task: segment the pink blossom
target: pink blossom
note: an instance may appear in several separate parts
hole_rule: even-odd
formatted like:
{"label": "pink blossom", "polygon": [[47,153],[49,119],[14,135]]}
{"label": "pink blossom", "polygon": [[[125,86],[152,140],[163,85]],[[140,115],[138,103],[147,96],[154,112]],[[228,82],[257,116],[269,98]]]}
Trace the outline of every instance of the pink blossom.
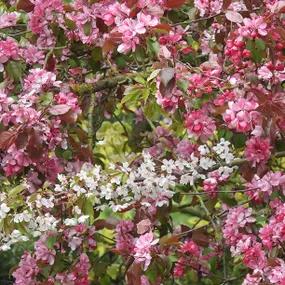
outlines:
{"label": "pink blossom", "polygon": [[256,238],[254,235],[246,234],[242,234],[238,240],[237,241],[235,245],[231,246],[231,248],[230,248],[233,255],[236,256],[240,255],[244,253],[252,247],[256,242]]}
{"label": "pink blossom", "polygon": [[48,26],[47,28],[49,22],[57,22],[58,19],[59,21],[59,15],[56,14],[64,12],[63,11],[63,4],[61,0],[53,0],[47,1],[35,0],[35,6],[30,16],[29,25],[30,28],[33,33],[38,34],[45,33],[48,28]]}
{"label": "pink blossom", "polygon": [[25,252],[21,258],[21,260],[19,264],[19,266],[12,274],[15,279],[15,285],[27,285],[27,284],[31,285],[35,285],[36,283],[35,278],[39,271],[36,261],[28,252]]}
{"label": "pink blossom", "polygon": [[254,199],[254,200],[259,201],[262,199],[267,201],[269,197],[272,193],[274,189],[274,188],[281,187],[281,190],[285,191],[285,176],[283,173],[279,172],[270,172],[272,171],[268,172],[261,178],[257,175],[254,176],[251,182],[246,184],[247,190],[247,195]]}
{"label": "pink blossom", "polygon": [[267,66],[263,66],[259,68],[258,71],[258,77],[261,79],[265,80],[269,80],[273,77],[273,73],[272,72]]}
{"label": "pink blossom", "polygon": [[46,263],[50,265],[53,265],[55,260],[55,254],[56,254],[55,250],[51,249],[49,249],[45,243],[46,242],[46,238],[49,238],[44,236],[42,238],[35,243],[35,258],[38,262],[39,261]]}
{"label": "pink blossom", "polygon": [[192,74],[189,79],[189,85],[188,89],[191,95],[191,96],[200,97],[204,94],[211,93],[213,89],[210,78],[201,74]]}
{"label": "pink blossom", "polygon": [[171,31],[170,32],[170,33],[166,35],[161,36],[159,39],[159,43],[162,45],[172,45],[178,42],[182,39],[182,33],[176,32],[178,33],[175,33]]}
{"label": "pink blossom", "polygon": [[191,240],[188,240],[182,244],[180,249],[182,253],[187,254],[194,255],[192,256],[199,257],[201,253],[201,251],[197,244]]}
{"label": "pink blossom", "polygon": [[150,232],[140,236],[135,242],[134,252],[135,252],[134,256],[135,258],[135,262],[140,263],[144,263],[144,270],[148,270],[147,269],[150,264],[152,257],[151,258],[151,253],[153,245],[157,244],[158,240],[159,239],[155,239],[154,241],[154,236],[152,232]]}
{"label": "pink blossom", "polygon": [[16,12],[12,12],[10,13],[4,13],[0,15],[0,29],[1,29],[14,26],[15,25],[16,25],[18,18],[18,16]]}
{"label": "pink blossom", "polygon": [[4,157],[1,163],[6,175],[9,176],[15,175],[16,173],[20,172],[23,168],[28,166],[29,164],[30,166],[31,161],[28,155],[22,150],[18,150],[15,144],[12,144],[7,151],[7,153]]}
{"label": "pink blossom", "polygon": [[270,157],[271,153],[271,149],[270,142],[268,138],[252,137],[251,139],[246,142],[245,156],[247,160],[248,160],[255,166],[260,163],[264,164],[265,163],[267,162]]}
{"label": "pink blossom", "polygon": [[243,21],[243,25],[241,26],[240,27],[238,31],[239,31],[240,35],[246,38],[250,38],[253,39],[257,37],[264,36],[266,36],[268,32],[267,29],[267,25],[263,17],[261,16],[252,16],[252,18],[244,18]]}
{"label": "pink blossom", "polygon": [[252,209],[250,208],[246,208],[242,206],[240,206],[233,208],[229,209],[229,210],[225,223],[223,230],[223,234],[226,242],[229,245],[234,245],[238,242],[242,235],[239,230],[243,228],[249,223],[253,223],[256,219],[252,217]]}
{"label": "pink blossom", "polygon": [[80,256],[79,261],[75,266],[74,271],[74,273],[76,277],[74,285],[89,285],[90,283],[88,279],[89,270],[91,266],[90,267],[90,262],[88,256],[84,253],[83,252]]}
{"label": "pink blossom", "polygon": [[271,249],[272,247],[284,242],[285,240],[285,204],[280,204],[282,205],[279,205],[275,212],[269,220],[269,223],[262,228],[259,235],[262,241],[262,242],[267,248]]}
{"label": "pink blossom", "polygon": [[178,262],[175,263],[174,271],[173,273],[175,277],[179,278],[184,276],[185,272],[185,261],[183,257],[179,258]]}
{"label": "pink blossom", "polygon": [[60,81],[56,81],[56,76],[54,73],[38,68],[34,68],[36,69],[31,69],[29,74],[24,80],[24,91],[28,92],[29,94],[33,94],[38,93],[42,91],[46,91],[47,89],[56,86],[54,87],[59,87],[61,82]]}
{"label": "pink blossom", "polygon": [[280,259],[277,259],[275,262],[279,264],[279,265],[272,267],[266,268],[269,272],[267,275],[267,277],[272,284],[277,284],[284,285],[285,279],[285,264],[284,260]]}
{"label": "pink blossom", "polygon": [[251,55],[250,51],[246,49],[246,45],[242,38],[242,37],[236,35],[235,34],[236,38],[231,38],[227,39],[226,44],[225,51],[225,55],[229,57],[232,62],[236,65],[239,65],[244,66],[240,64],[242,64],[244,60],[247,60],[250,56]]}
{"label": "pink blossom", "polygon": [[102,18],[104,21],[106,25],[110,26],[115,23],[118,23],[129,16],[130,12],[130,10],[124,3],[120,4],[116,2],[106,6],[106,7],[102,13]]}
{"label": "pink blossom", "polygon": [[30,107],[18,105],[12,105],[12,110],[0,116],[0,121],[6,126],[10,123],[12,123],[16,125],[19,124],[25,123],[28,125],[34,125],[38,120],[40,116],[40,112]]}
{"label": "pink blossom", "polygon": [[210,178],[206,178],[203,182],[203,189],[208,195],[212,197],[216,197],[217,193],[217,189],[218,183],[217,179],[213,177],[208,177]]}
{"label": "pink blossom", "polygon": [[62,104],[70,106],[73,110],[75,110],[79,108],[78,105],[78,100],[75,94],[71,92],[67,93],[60,92],[54,96],[54,98],[57,104]]}
{"label": "pink blossom", "polygon": [[118,33],[119,31],[122,35],[122,42],[118,47],[118,52],[122,53],[126,53],[130,51],[130,50],[134,51],[137,45],[139,44],[140,40],[139,35],[145,34],[147,30],[147,27],[152,27],[157,25],[158,23],[158,19],[149,15],[145,15],[145,14],[141,12],[137,14],[137,19],[132,19],[128,18],[123,20],[122,23],[120,23],[118,27]]}
{"label": "pink blossom", "polygon": [[121,221],[116,227],[116,250],[117,250],[123,254],[129,254],[133,251],[134,247],[134,238],[132,234],[133,228],[134,230],[134,225],[132,221]]}
{"label": "pink blossom", "polygon": [[13,39],[12,38],[8,38],[5,40],[0,41],[0,64],[2,64],[6,62],[10,59],[14,60],[18,59],[19,55],[19,50],[17,42]]}
{"label": "pink blossom", "polygon": [[9,112],[9,106],[11,106],[11,105],[14,101],[11,97],[7,97],[9,96],[5,93],[5,91],[0,89],[0,122],[1,120],[1,114],[4,114],[5,112]]}
{"label": "pink blossom", "polygon": [[76,27],[76,28],[69,32],[67,32],[67,35],[70,39],[79,40],[86,44],[93,44],[97,41],[98,41],[99,34],[99,30],[97,26],[96,19],[96,17],[94,17],[94,13],[92,9],[88,6],[84,6],[84,7],[76,9],[76,10],[70,13],[67,13],[67,18],[74,22]]}
{"label": "pink blossom", "polygon": [[261,244],[257,243],[254,246],[245,251],[243,261],[245,265],[252,269],[262,269],[266,266],[267,262],[265,254],[262,248]]}
{"label": "pink blossom", "polygon": [[39,50],[36,46],[30,44],[30,45],[26,46],[28,47],[23,48],[20,50],[21,56],[28,64],[33,64],[38,63],[42,64],[44,63],[44,59],[45,55],[44,55],[43,51]]}
{"label": "pink blossom", "polygon": [[183,94],[179,89],[175,88],[172,91],[172,93],[166,96],[163,96],[158,89],[158,91],[156,94],[157,99],[157,103],[164,109],[169,112],[173,113],[180,105],[183,105],[183,98],[182,96]]}
{"label": "pink blossom", "polygon": [[247,274],[245,279],[242,284],[243,285],[257,285],[261,284],[262,278],[261,273],[260,275],[260,271],[259,271],[255,274]]}
{"label": "pink blossom", "polygon": [[217,106],[222,106],[226,103],[235,99],[236,98],[236,94],[234,92],[230,91],[226,91],[226,92],[218,94],[216,98],[214,99],[213,103]]}
{"label": "pink blossom", "polygon": [[178,154],[181,158],[186,159],[190,158],[191,154],[193,153],[195,149],[195,145],[194,145],[188,140],[186,139],[182,139],[178,144],[176,150]]}
{"label": "pink blossom", "polygon": [[221,0],[194,0],[195,7],[198,8],[199,12],[200,12],[200,16],[210,15],[217,14],[221,11],[223,3],[223,1]]}
{"label": "pink blossom", "polygon": [[234,129],[238,132],[247,132],[251,130],[253,130],[256,125],[260,125],[261,121],[261,117],[260,113],[255,110],[259,107],[258,103],[252,100],[248,100],[244,98],[240,98],[235,101],[230,101],[229,103],[229,107],[223,115],[223,119],[227,124],[230,129]]}
{"label": "pink blossom", "polygon": [[199,110],[197,111],[193,111],[190,113],[186,114],[185,119],[185,125],[188,131],[189,135],[193,136],[200,139],[204,140],[208,138],[213,134],[216,129],[215,123],[213,119],[206,115],[203,111]]}
{"label": "pink blossom", "polygon": [[73,273],[69,273],[63,272],[65,273],[57,273],[55,278],[56,280],[57,281],[61,283],[59,284],[74,284],[75,280],[76,280],[76,276],[75,273],[71,272]]}

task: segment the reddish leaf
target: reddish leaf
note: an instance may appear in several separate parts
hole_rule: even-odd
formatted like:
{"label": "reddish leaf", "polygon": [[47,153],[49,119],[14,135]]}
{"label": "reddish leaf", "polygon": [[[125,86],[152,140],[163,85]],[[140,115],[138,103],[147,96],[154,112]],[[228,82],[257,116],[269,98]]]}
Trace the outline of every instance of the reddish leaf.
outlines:
{"label": "reddish leaf", "polygon": [[223,0],[223,9],[226,9],[231,5],[232,1],[233,0]]}
{"label": "reddish leaf", "polygon": [[179,236],[177,235],[171,235],[169,236],[163,236],[160,240],[160,245],[164,246],[177,245],[179,242]]}
{"label": "reddish leaf", "polygon": [[169,24],[163,23],[161,24],[159,24],[154,27],[154,29],[156,29],[166,31],[168,32],[172,30],[171,26]]}
{"label": "reddish leaf", "polygon": [[225,14],[226,18],[230,21],[236,23],[241,23],[243,22],[243,18],[241,14],[237,12],[228,10]]}
{"label": "reddish leaf", "polygon": [[129,268],[126,275],[127,281],[127,285],[141,285],[141,281],[142,271],[141,265],[138,263],[133,262]]}
{"label": "reddish leaf", "polygon": [[173,68],[165,68],[161,70],[160,75],[160,84],[159,89],[161,93],[163,96],[167,96],[171,95],[171,93],[175,85],[176,80],[175,79],[175,69]]}
{"label": "reddish leaf", "polygon": [[162,69],[160,73],[160,77],[161,83],[165,86],[166,86],[170,83],[173,78],[175,78],[175,72],[174,68],[166,68]]}
{"label": "reddish leaf", "polygon": [[103,19],[99,18],[96,18],[96,25],[100,32],[105,33],[109,32],[108,31],[108,27],[105,23]]}
{"label": "reddish leaf", "polygon": [[56,62],[55,56],[52,53],[46,60],[44,68],[48,71],[53,72],[55,70]]}
{"label": "reddish leaf", "polygon": [[102,50],[105,54],[109,53],[109,52],[114,50],[115,46],[115,44],[111,39],[107,39],[106,41],[105,39],[103,46],[102,45]]}
{"label": "reddish leaf", "polygon": [[0,150],[6,150],[14,143],[17,136],[17,131],[4,131],[0,133]]}
{"label": "reddish leaf", "polygon": [[32,160],[39,160],[43,155],[44,148],[42,144],[42,139],[41,141],[40,135],[38,131],[33,129],[30,136],[29,142],[26,149],[29,155]]}
{"label": "reddish leaf", "polygon": [[82,145],[82,144],[77,142],[75,139],[70,136],[69,137],[69,144],[71,145],[74,152],[77,158],[82,161],[88,161],[88,162],[92,161],[93,155],[93,154],[89,147],[87,146]]}
{"label": "reddish leaf", "polygon": [[251,181],[253,178],[255,174],[255,170],[253,168],[250,164],[246,162],[247,163],[243,163],[240,167],[240,170],[239,171],[244,179],[247,181]]}
{"label": "reddish leaf", "polygon": [[70,109],[68,112],[62,115],[61,116],[61,120],[65,122],[67,124],[74,124],[77,120],[77,115],[78,114],[74,113],[74,111]]}
{"label": "reddish leaf", "polygon": [[55,105],[49,108],[49,110],[50,114],[55,115],[61,115],[65,114],[69,111],[71,107],[65,104],[58,104],[60,105]]}
{"label": "reddish leaf", "polygon": [[253,6],[252,1],[253,0],[244,0],[244,3],[246,7],[249,11],[252,11]]}
{"label": "reddish leaf", "polygon": [[18,135],[15,141],[16,146],[18,149],[22,149],[23,148],[27,145],[29,137],[29,130],[27,129],[25,129],[21,131]]}
{"label": "reddish leaf", "polygon": [[136,6],[137,0],[126,0],[125,2],[128,8],[130,8],[134,7],[135,4]]}
{"label": "reddish leaf", "polygon": [[74,10],[74,9],[71,5],[67,4],[64,4],[64,11],[67,12],[73,12]]}
{"label": "reddish leaf", "polygon": [[16,9],[18,10],[22,10],[26,12],[30,12],[33,11],[34,7],[34,4],[32,3],[28,0],[18,0],[16,4]]}
{"label": "reddish leaf", "polygon": [[116,228],[116,226],[119,222],[120,221],[114,218],[107,218],[106,220],[102,219],[99,219],[95,221],[94,225],[98,231],[99,230],[105,228],[112,230]]}
{"label": "reddish leaf", "polygon": [[168,8],[178,8],[183,5],[186,1],[187,0],[166,0],[165,6]]}
{"label": "reddish leaf", "polygon": [[209,236],[205,230],[206,229],[200,228],[202,229],[198,229],[194,231],[193,231],[191,239],[198,245],[204,247],[208,246],[209,242]]}

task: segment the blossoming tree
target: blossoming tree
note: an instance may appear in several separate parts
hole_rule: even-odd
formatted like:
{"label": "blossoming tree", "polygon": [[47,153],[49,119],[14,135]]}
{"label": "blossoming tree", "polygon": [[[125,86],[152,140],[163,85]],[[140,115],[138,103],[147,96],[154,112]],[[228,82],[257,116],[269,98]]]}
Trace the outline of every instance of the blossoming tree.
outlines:
{"label": "blossoming tree", "polygon": [[285,1],[279,0],[62,0],[11,0],[0,2],[0,228],[1,284],[10,281],[18,285],[80,285],[95,284],[158,285],[163,284],[246,285],[285,284],[285,63]]}

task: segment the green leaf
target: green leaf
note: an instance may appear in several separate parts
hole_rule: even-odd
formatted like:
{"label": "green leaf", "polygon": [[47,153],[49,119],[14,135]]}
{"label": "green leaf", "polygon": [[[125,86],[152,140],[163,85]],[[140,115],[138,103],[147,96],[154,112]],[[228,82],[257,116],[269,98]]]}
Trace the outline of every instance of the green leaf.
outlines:
{"label": "green leaf", "polygon": [[136,102],[140,99],[142,92],[143,89],[136,87],[132,87],[127,90],[125,95],[121,101],[121,104],[124,104],[128,102],[132,102],[132,103]]}
{"label": "green leaf", "polygon": [[43,106],[47,106],[51,104],[53,100],[53,94],[50,92],[45,92],[47,93],[43,93],[39,98],[40,104]]}
{"label": "green leaf", "polygon": [[85,23],[83,27],[84,33],[87,37],[88,36],[91,35],[92,31],[92,26],[91,22],[86,22],[88,23]]}
{"label": "green leaf", "polygon": [[237,133],[235,133],[232,137],[231,142],[232,140],[233,145],[237,148],[241,148],[245,146],[246,140],[247,139],[245,134]]}
{"label": "green leaf", "polygon": [[21,80],[23,73],[25,69],[25,65],[23,63],[15,61],[9,61],[5,68],[7,73],[11,79],[12,78],[14,81],[19,82]]}
{"label": "green leaf", "polygon": [[65,271],[70,265],[65,261],[64,256],[63,254],[59,253],[57,253],[55,260],[55,261],[52,268],[53,270],[53,274],[57,274],[56,273]]}
{"label": "green leaf", "polygon": [[89,216],[89,220],[90,224],[93,224],[94,220],[94,213],[93,204],[91,200],[91,198],[87,198],[84,202],[83,207],[83,212],[84,214]]}
{"label": "green leaf", "polygon": [[65,150],[62,155],[62,157],[66,160],[71,160],[73,156],[73,152],[72,151],[68,149],[69,150]]}
{"label": "green leaf", "polygon": [[53,249],[54,246],[57,240],[57,236],[56,236],[52,235],[54,236],[49,236],[46,241],[46,245],[49,249]]}
{"label": "green leaf", "polygon": [[147,79],[147,83],[148,82],[152,80],[158,76],[161,70],[162,69],[156,69],[158,70],[154,70]]}
{"label": "green leaf", "polygon": [[144,78],[140,75],[136,75],[138,76],[134,77],[134,80],[139,83],[144,85],[146,82]]}
{"label": "green leaf", "polygon": [[226,129],[218,129],[217,134],[219,139],[224,138],[226,140],[230,140],[233,136],[233,132],[230,131]]}
{"label": "green leaf", "polygon": [[146,58],[145,52],[142,46],[137,46],[137,47],[135,51],[135,56],[136,60],[140,62],[144,62]]}
{"label": "green leaf", "polygon": [[98,47],[97,47],[93,48],[93,49],[91,53],[91,57],[94,62],[97,62],[102,60],[103,56],[102,52],[102,48]]}
{"label": "green leaf", "polygon": [[255,41],[255,45],[258,50],[265,50],[266,48],[265,42],[261,39],[256,39]]}
{"label": "green leaf", "polygon": [[148,51],[149,51],[151,55],[157,56],[159,52],[160,48],[160,46],[158,42],[155,38],[149,38],[147,41]]}
{"label": "green leaf", "polygon": [[158,121],[161,117],[163,114],[163,112],[160,106],[155,102],[149,102],[145,105],[144,110],[144,115],[151,121]]}
{"label": "green leaf", "polygon": [[185,80],[178,80],[177,83],[178,88],[185,92],[187,91],[189,83],[188,85],[188,82]]}
{"label": "green leaf", "polygon": [[11,198],[16,196],[22,192],[25,188],[22,184],[21,184],[17,186],[8,192],[8,197]]}
{"label": "green leaf", "polygon": [[251,52],[252,60],[253,58],[254,62],[259,63],[262,61],[263,57],[267,56],[266,55],[265,51],[266,47],[264,41],[260,39],[255,39],[257,40],[251,40],[247,41],[246,48]]}
{"label": "green leaf", "polygon": [[116,65],[120,68],[125,68],[127,66],[127,62],[126,57],[125,55],[119,55],[121,56],[117,56],[115,59]]}
{"label": "green leaf", "polygon": [[107,274],[113,279],[117,279],[116,278],[119,272],[119,264],[113,264],[109,266],[107,270]]}

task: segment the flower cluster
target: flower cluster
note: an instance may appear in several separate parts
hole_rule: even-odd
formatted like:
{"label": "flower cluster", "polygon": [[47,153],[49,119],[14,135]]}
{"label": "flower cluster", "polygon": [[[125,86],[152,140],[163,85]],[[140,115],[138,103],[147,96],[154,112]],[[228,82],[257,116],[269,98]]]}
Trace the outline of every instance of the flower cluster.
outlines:
{"label": "flower cluster", "polygon": [[12,273],[14,285],[70,285],[113,284],[170,285],[176,277],[179,284],[229,284],[238,285],[285,284],[284,242],[285,224],[285,174],[284,167],[285,107],[284,92],[285,70],[285,6],[282,0],[251,1],[227,0],[133,0],[73,1],[9,0],[0,4],[0,252],[0,257],[24,248]]}

